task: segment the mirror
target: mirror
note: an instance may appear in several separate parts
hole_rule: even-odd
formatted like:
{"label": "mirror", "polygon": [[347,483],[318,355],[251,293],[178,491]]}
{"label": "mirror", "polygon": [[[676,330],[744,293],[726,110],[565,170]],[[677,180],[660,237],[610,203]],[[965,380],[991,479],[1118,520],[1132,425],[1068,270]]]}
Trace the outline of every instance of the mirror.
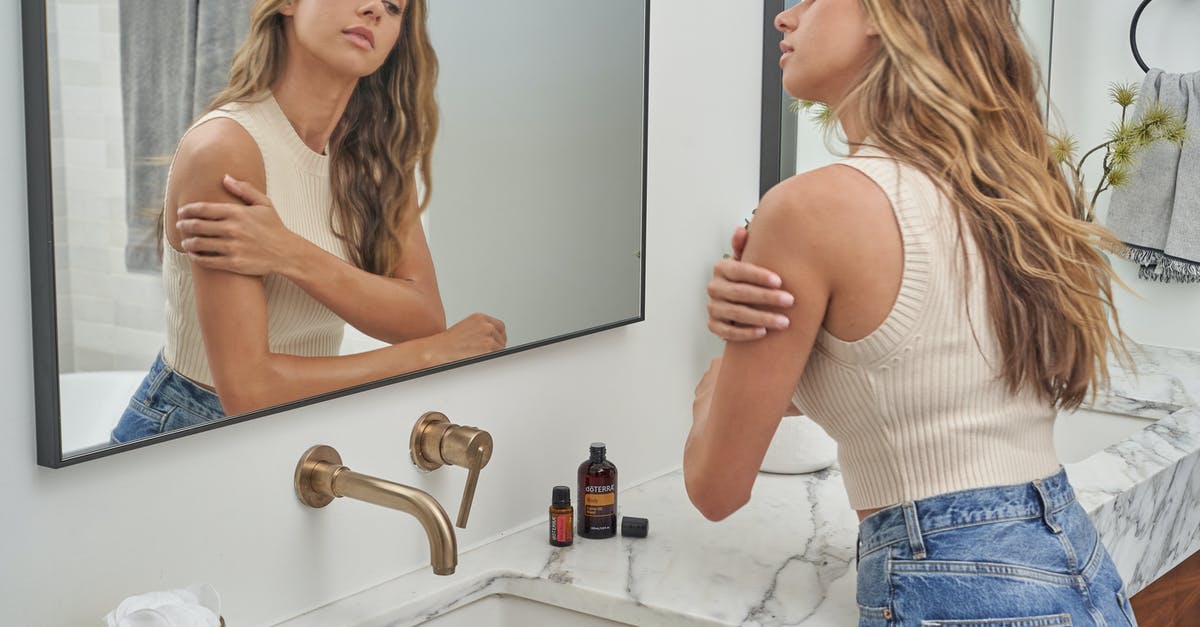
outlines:
{"label": "mirror", "polygon": [[[248,31],[252,0],[23,0],[29,198],[39,465],[58,467],[458,366],[643,320],[643,278],[648,0],[565,3],[554,0],[407,0],[427,4],[427,34],[440,63],[436,91],[441,124],[432,150],[430,199],[419,223],[429,249],[447,327],[479,311],[503,322],[508,340],[502,350],[457,358],[419,370],[394,373],[333,390],[303,388],[269,406],[174,429],[164,416],[161,432],[116,444],[109,437],[162,350],[172,325],[165,313],[169,293],[159,259],[157,216],[162,211],[167,169],[178,140],[228,80],[231,58]],[[392,347],[336,317],[332,343],[309,355],[337,357]],[[269,275],[262,282],[300,283],[286,277]],[[394,3],[381,1],[374,10],[391,11]]]}
{"label": "mirror", "polygon": [[[760,194],[763,194],[777,183],[797,173],[807,171],[827,165],[837,159],[826,149],[824,132],[820,125],[806,113],[797,111],[793,100],[781,88],[782,73],[778,65],[780,34],[774,29],[773,20],[777,14],[800,3],[800,0],[768,0],[765,15],[763,75],[762,159],[760,175]],[[1032,53],[1039,63],[1043,84],[1043,101],[1048,103],[1053,38],[1054,8],[1055,0],[1014,0],[1017,4],[1019,19]]]}

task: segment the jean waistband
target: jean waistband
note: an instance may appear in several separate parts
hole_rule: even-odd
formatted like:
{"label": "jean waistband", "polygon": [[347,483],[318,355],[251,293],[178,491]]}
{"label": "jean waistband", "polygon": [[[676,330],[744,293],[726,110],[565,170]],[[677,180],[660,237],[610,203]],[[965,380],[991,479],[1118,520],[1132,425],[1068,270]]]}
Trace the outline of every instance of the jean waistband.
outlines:
{"label": "jean waistband", "polygon": [[152,382],[144,400],[149,404],[154,404],[156,397],[183,407],[208,419],[221,419],[226,417],[218,396],[213,392],[206,389],[175,371],[165,360],[161,351],[149,369],[148,379]]}
{"label": "jean waistband", "polygon": [[1025,483],[972,489],[947,493],[913,501],[906,501],[872,514],[859,523],[859,556],[904,540],[914,541],[924,534],[939,530],[1004,520],[1042,517],[1051,528],[1057,527],[1052,516],[1075,501],[1075,494],[1062,467],[1053,475]]}

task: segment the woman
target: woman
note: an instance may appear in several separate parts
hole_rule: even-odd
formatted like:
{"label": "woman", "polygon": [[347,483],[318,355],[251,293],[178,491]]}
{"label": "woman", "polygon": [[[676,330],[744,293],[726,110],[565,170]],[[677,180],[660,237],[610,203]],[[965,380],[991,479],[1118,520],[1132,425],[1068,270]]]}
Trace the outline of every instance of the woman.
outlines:
{"label": "woman", "polygon": [[831,105],[852,151],[849,159],[787,179],[764,196],[746,242],[744,232],[735,237],[735,250],[745,244],[745,262],[721,262],[711,287],[710,328],[731,340],[699,384],[684,459],[685,483],[692,502],[708,519],[722,520],[747,502],[758,468],[782,414],[798,408],[824,427],[839,443],[839,462],[851,505],[859,512],[858,600],[861,625],[1126,625],[1134,622],[1119,576],[1057,460],[1051,436],[1057,409],[1077,407],[1094,386],[1106,384],[1105,356],[1124,336],[1110,327],[1112,273],[1097,246],[1113,244],[1104,230],[1073,219],[1068,187],[1051,154],[1037,98],[1036,72],[1021,39],[1011,0],[807,0],[779,15],[784,86],[790,95]]}
{"label": "woman", "polygon": [[[426,2],[419,0],[260,0],[253,7],[249,35],[234,59],[229,84],[181,140],[168,180],[165,201],[163,277],[167,295],[168,341],[113,433],[113,442],[120,443],[497,350],[506,344],[503,323],[478,313],[447,329],[432,262],[418,216],[428,200],[430,155],[438,124],[433,91],[438,65],[426,31]],[[392,346],[361,354],[337,356],[345,322]]]}

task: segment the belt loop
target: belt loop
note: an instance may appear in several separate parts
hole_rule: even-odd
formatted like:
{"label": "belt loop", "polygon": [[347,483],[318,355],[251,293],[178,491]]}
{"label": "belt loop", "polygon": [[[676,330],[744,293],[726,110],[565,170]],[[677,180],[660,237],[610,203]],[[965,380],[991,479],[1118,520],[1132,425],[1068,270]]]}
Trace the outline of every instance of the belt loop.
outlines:
{"label": "belt loop", "polygon": [[908,538],[913,555],[913,559],[919,560],[926,558],[926,550],[923,542],[922,533],[918,519],[914,501],[904,502],[902,506]]}
{"label": "belt loop", "polygon": [[1032,484],[1039,497],[1043,512],[1043,518],[1044,522],[1051,531],[1056,534],[1061,533],[1062,529],[1053,519],[1051,500],[1041,479],[1035,479]]}

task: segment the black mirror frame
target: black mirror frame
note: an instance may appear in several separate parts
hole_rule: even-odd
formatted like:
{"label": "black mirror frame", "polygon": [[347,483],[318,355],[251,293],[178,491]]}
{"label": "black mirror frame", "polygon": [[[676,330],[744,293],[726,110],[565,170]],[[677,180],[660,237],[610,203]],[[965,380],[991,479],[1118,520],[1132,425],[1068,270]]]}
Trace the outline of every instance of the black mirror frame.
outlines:
{"label": "black mirror frame", "polygon": [[642,141],[642,226],[640,306],[638,316],[544,339],[480,356],[303,399],[207,424],[64,458],[61,447],[58,342],[56,306],[48,47],[46,0],[21,0],[22,39],[26,129],[26,147],[34,382],[38,465],[50,468],[60,468],[289,410],[528,350],[645,321],[646,299],[646,248],[651,0],[645,0]]}

